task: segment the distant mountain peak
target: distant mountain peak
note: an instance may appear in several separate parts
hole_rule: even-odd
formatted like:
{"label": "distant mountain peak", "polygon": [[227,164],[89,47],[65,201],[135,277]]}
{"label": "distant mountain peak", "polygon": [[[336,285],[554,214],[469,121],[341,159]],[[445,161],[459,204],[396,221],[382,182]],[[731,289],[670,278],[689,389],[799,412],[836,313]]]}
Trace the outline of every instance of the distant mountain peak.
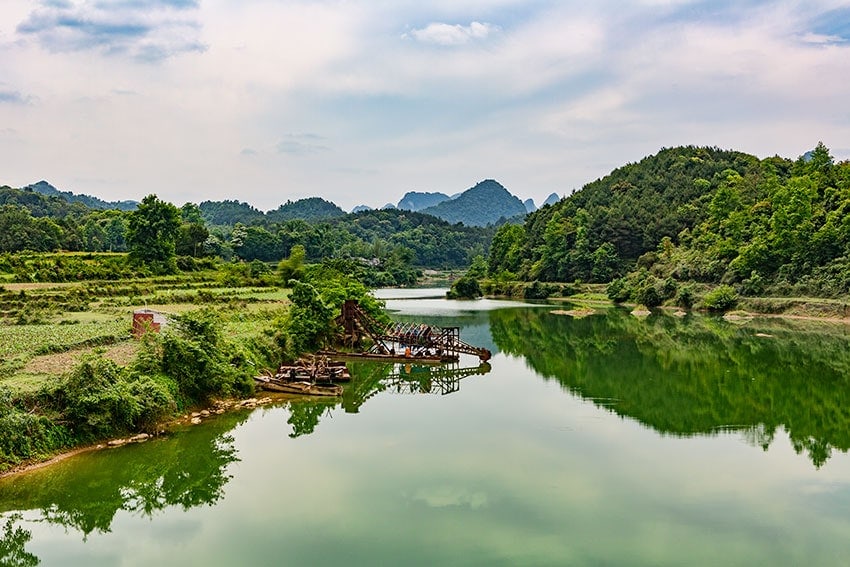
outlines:
{"label": "distant mountain peak", "polygon": [[453,223],[461,222],[470,226],[484,226],[496,223],[501,220],[527,215],[526,207],[520,199],[510,193],[504,186],[492,179],[486,179],[460,194],[456,198],[445,201],[421,211]]}
{"label": "distant mountain peak", "polygon": [[333,202],[324,199],[320,197],[308,197],[294,201],[288,200],[276,209],[266,213],[266,219],[273,221],[281,221],[297,219],[308,220],[322,220],[344,216],[346,212]]}
{"label": "distant mountain peak", "polygon": [[546,199],[541,206],[549,205],[553,205],[561,200],[561,198],[557,193],[553,192]]}
{"label": "distant mountain peak", "polygon": [[397,208],[410,211],[418,211],[438,204],[449,199],[449,196],[439,192],[426,192],[408,191],[398,203]]}
{"label": "distant mountain peak", "polygon": [[537,208],[533,200],[533,199],[530,198],[523,202],[523,203],[527,212],[529,213],[533,212],[538,209]]}
{"label": "distant mountain peak", "polygon": [[45,180],[41,180],[22,189],[45,195],[58,197],[69,203],[80,203],[90,208],[97,209],[115,209],[128,211],[137,208],[138,202],[129,200],[109,202],[96,197],[84,194],[76,194],[72,192],[60,190]]}

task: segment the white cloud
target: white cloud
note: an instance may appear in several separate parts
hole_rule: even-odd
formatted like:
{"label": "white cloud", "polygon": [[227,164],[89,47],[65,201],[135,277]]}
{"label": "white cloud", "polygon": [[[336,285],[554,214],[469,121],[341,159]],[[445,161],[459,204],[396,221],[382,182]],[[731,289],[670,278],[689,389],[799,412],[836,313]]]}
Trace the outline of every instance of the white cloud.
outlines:
{"label": "white cloud", "polygon": [[197,38],[200,25],[193,17],[198,5],[196,0],[129,0],[108,2],[43,0],[16,28],[18,35],[33,39],[44,48],[52,52],[62,52],[86,50],[96,50],[108,55],[127,55],[138,60],[150,62],[159,61],[180,53],[195,51],[203,51],[204,47]]}
{"label": "white cloud", "polygon": [[459,24],[431,23],[424,28],[411,30],[408,35],[421,42],[447,46],[463,45],[475,40],[485,40],[491,35],[499,31],[499,27],[488,23],[472,22],[467,27]]}
{"label": "white cloud", "polygon": [[819,45],[824,45],[836,43],[845,43],[847,40],[840,36],[834,35],[826,35],[807,32],[799,36],[799,40],[804,43]]}
{"label": "white cloud", "polygon": [[[495,0],[384,3],[286,0],[170,0],[74,0],[64,7],[34,9],[28,0],[5,0],[0,11],[0,126],[18,134],[0,136],[6,183],[23,185],[44,178],[61,188],[110,198],[140,198],[155,187],[160,196],[175,201],[239,198],[267,210],[290,198],[317,194],[347,207],[364,202],[374,206],[396,201],[408,188],[455,193],[485,178],[496,178],[519,196],[540,201],[553,191],[561,194],[665,146],[695,143],[794,157],[821,139],[831,148],[850,138],[850,111],[844,110],[850,93],[850,44],[831,40],[837,32],[811,24],[837,4],[782,1],[766,5],[716,5],[707,16],[703,4],[661,0],[650,7],[641,4]],[[98,25],[77,27],[67,38],[59,25],[36,26],[35,12],[55,19],[58,11]],[[124,22],[139,27],[105,33]],[[180,51],[188,45],[204,45],[205,51]],[[111,180],[81,186],[77,180]],[[146,56],[158,64],[135,64]]]}

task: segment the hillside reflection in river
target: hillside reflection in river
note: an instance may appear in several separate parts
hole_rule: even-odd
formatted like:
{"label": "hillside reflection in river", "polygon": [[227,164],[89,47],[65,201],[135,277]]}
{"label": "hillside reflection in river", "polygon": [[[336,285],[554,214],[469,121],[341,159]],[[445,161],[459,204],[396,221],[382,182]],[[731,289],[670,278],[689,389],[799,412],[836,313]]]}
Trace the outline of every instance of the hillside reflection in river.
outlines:
{"label": "hillside reflection in river", "polygon": [[473,367],[473,375],[444,383],[426,367],[369,363],[351,364],[353,378],[341,399],[291,399],[247,413],[225,414],[161,440],[82,455],[26,475],[0,481],[0,565],[44,565],[269,564],[314,565],[366,564],[445,565],[663,565],[840,564],[850,551],[850,482],[848,394],[850,340],[845,326],[775,321],[729,322],[716,318],[655,315],[642,320],[616,308],[583,318],[553,315],[551,306],[475,309],[472,302],[468,311],[409,311],[405,316],[442,325],[460,324],[464,340],[493,347],[492,367]]}
{"label": "hillside reflection in river", "polygon": [[557,380],[565,389],[623,416],[633,418],[663,434],[682,436],[713,434],[723,430],[741,431],[751,443],[767,449],[780,426],[786,429],[798,454],[804,450],[817,468],[824,464],[835,448],[845,452],[850,448],[850,337],[846,326],[775,320],[754,320],[741,324],[704,316],[675,317],[659,314],[644,319],[635,317],[623,309],[606,309],[603,314],[580,318],[556,315],[538,310],[516,309],[490,312],[490,330],[500,351],[524,358],[542,378]]}
{"label": "hillside reflection in river", "polygon": [[[228,433],[248,416],[244,411],[219,417],[204,426],[176,433],[168,438],[112,450],[99,451],[80,458],[63,461],[42,469],[0,481],[0,512],[37,510],[37,520],[73,529],[86,536],[93,532],[110,533],[114,518],[119,511],[150,517],[169,506],[178,506],[185,509],[203,505],[213,505],[224,496],[224,487],[231,477],[227,472],[227,465],[238,460],[232,438]],[[5,539],[16,534],[7,530]],[[19,513],[10,518],[20,520]]]}

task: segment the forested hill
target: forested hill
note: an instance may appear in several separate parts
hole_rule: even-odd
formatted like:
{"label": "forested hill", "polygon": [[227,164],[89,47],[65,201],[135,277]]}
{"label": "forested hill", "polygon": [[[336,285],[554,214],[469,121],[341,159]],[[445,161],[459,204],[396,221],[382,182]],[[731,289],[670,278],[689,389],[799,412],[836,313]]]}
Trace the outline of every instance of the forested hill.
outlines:
{"label": "forested hill", "polygon": [[328,257],[376,259],[386,258],[394,262],[421,267],[445,268],[456,269],[466,267],[474,256],[486,254],[495,229],[454,225],[429,215],[393,209],[383,209],[348,214],[342,217],[309,223],[301,219],[279,222],[263,221],[243,228],[238,251],[240,257],[247,260],[259,259],[266,261],[277,260],[287,256],[295,244],[304,246],[308,259],[315,260]]}
{"label": "forested hill", "polygon": [[23,190],[28,190],[45,195],[49,197],[58,197],[70,203],[80,203],[91,209],[132,211],[136,209],[138,205],[137,201],[128,200],[122,201],[108,202],[93,196],[82,194],[78,194],[68,191],[61,191],[56,188],[46,181],[42,180],[34,184],[24,187]]}
{"label": "forested hill", "polygon": [[399,210],[374,210],[347,216],[332,222],[364,243],[385,241],[391,245],[411,251],[412,256],[411,261],[414,265],[435,267],[458,268],[467,266],[475,255],[486,256],[495,229],[488,227],[462,226],[454,225],[430,215]]}
{"label": "forested hill", "polygon": [[494,180],[485,180],[467,190],[457,197],[421,210],[422,213],[432,215],[452,223],[462,222],[470,226],[484,226],[525,215],[527,211],[523,202]]}
{"label": "forested hill", "polygon": [[73,214],[84,214],[89,211],[88,207],[78,202],[72,203],[61,197],[54,195],[50,196],[28,189],[13,188],[3,185],[0,189],[0,205],[14,205],[25,208],[34,218],[49,217],[61,219]]}
{"label": "forested hill", "polygon": [[825,295],[850,293],[850,162],[835,164],[826,147],[820,144],[811,153],[794,161],[776,156],[762,160],[743,153],[704,147],[671,148],[616,170],[609,175],[591,183],[569,197],[529,215],[522,227],[503,226],[493,239],[489,265],[491,275],[510,275],[529,280],[606,282],[635,270],[630,277],[632,282],[649,276],[674,280],[736,284],[742,292],[757,293],[772,285],[774,291],[798,291]]}
{"label": "forested hill", "polygon": [[200,203],[199,208],[203,218],[206,222],[212,225],[225,226],[231,226],[237,223],[250,224],[265,217],[264,213],[247,203],[234,200],[225,200],[223,201],[204,201]]}
{"label": "forested hill", "polygon": [[344,216],[347,213],[335,204],[319,197],[311,197],[292,201],[288,200],[277,209],[266,213],[267,220],[274,221],[282,221],[296,219],[301,219],[309,221],[322,220]]}

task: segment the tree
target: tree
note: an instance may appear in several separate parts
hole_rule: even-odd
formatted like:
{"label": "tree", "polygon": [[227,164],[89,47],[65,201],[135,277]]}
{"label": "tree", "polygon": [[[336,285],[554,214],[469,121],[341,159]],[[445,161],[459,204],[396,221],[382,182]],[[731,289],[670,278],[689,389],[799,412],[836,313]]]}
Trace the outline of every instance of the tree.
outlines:
{"label": "tree", "polygon": [[323,345],[332,333],[332,320],[335,313],[333,309],[325,303],[317,289],[311,284],[293,280],[292,292],[289,297],[292,304],[289,314],[289,329],[295,352],[300,353],[315,349]]}
{"label": "tree", "polygon": [[446,295],[447,299],[475,299],[482,296],[482,292],[478,280],[473,277],[467,276],[463,276],[456,281]]}
{"label": "tree", "polygon": [[300,280],[304,277],[304,267],[306,255],[305,248],[301,245],[294,245],[291,250],[289,258],[280,261],[278,265],[278,272],[285,286],[289,283],[289,279]]}
{"label": "tree", "polygon": [[496,275],[503,272],[509,272],[515,275],[519,270],[522,251],[522,247],[524,243],[525,234],[522,226],[510,224],[500,226],[493,238],[490,248],[489,262],[488,269],[490,275]]}
{"label": "tree", "polygon": [[147,265],[155,274],[173,273],[177,271],[175,256],[175,242],[181,223],[181,217],[180,210],[172,204],[159,199],[154,193],[145,197],[139,205],[136,211],[130,212],[127,236],[130,251],[129,255],[131,262]]}

